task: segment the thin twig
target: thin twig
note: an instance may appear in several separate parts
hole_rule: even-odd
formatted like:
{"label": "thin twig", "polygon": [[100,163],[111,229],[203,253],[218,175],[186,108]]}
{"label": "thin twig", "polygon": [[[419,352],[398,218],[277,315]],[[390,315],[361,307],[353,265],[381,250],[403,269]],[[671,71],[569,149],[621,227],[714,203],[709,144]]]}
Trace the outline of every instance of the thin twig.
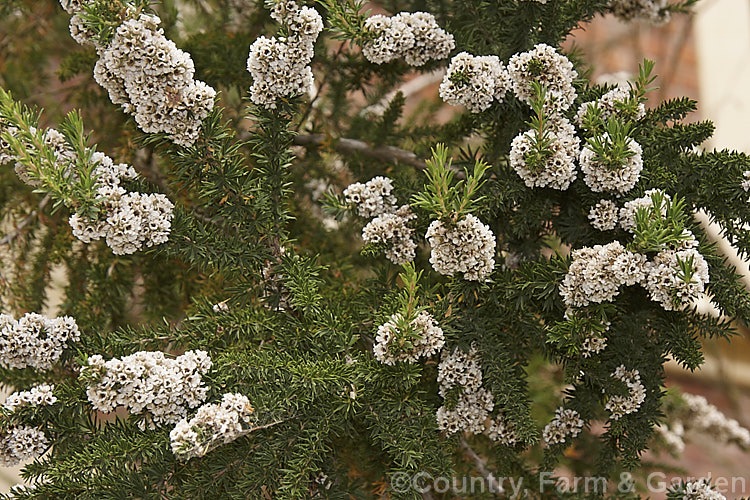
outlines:
{"label": "thin twig", "polygon": [[295,136],[294,143],[301,146],[322,146],[328,144],[335,143],[335,149],[342,153],[360,153],[384,161],[402,163],[414,166],[420,169],[426,168],[424,160],[419,158],[415,153],[392,146],[371,146],[363,141],[347,138],[343,138],[335,139],[322,134],[300,134]]}
{"label": "thin twig", "polygon": [[51,199],[50,195],[48,194],[40,201],[38,208],[33,211],[23,220],[19,223],[13,231],[5,235],[0,241],[0,245],[8,245],[19,235],[23,228],[30,224],[39,214],[44,209]]}
{"label": "thin twig", "polygon": [[493,474],[487,469],[485,461],[472,449],[464,437],[460,437],[460,444],[467,456],[474,461],[478,471],[487,479],[490,492],[503,493],[504,490]]}

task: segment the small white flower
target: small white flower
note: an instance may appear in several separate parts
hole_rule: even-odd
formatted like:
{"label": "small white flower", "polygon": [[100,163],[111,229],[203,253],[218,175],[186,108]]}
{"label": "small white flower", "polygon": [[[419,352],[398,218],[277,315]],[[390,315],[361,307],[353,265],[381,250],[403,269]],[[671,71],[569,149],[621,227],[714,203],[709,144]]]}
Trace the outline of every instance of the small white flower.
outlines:
{"label": "small white flower", "polygon": [[440,97],[447,103],[455,106],[462,105],[472,112],[477,113],[489,108],[493,101],[502,101],[510,85],[510,80],[503,64],[497,56],[474,56],[466,52],[462,52],[453,57],[439,89]]}
{"label": "small white flower", "polygon": [[60,358],[64,349],[71,343],[77,341],[80,337],[80,333],[74,319],[66,316],[51,319],[35,313],[27,313],[16,322],[11,316],[0,314],[0,366],[13,369],[21,369],[29,367],[41,370],[49,370]]}
{"label": "small white flower", "polygon": [[193,418],[189,420],[182,418],[170,433],[171,448],[176,457],[182,460],[187,460],[193,457],[200,457],[220,445],[229,443],[251,431],[251,417],[254,411],[245,395],[228,393],[223,395],[221,404],[207,404],[200,407]]}
{"label": "small white flower", "polygon": [[529,51],[515,54],[510,59],[508,65],[508,71],[513,84],[513,90],[518,98],[528,103],[535,97],[531,82],[537,82],[546,88],[546,98],[544,106],[545,111],[548,116],[567,110],[576,98],[576,93],[572,83],[578,76],[571,62],[552,47],[545,44],[539,44]]}
{"label": "small white flower", "polygon": [[609,200],[602,199],[593,207],[591,209],[588,215],[588,219],[593,227],[601,231],[613,230],[617,225],[618,221],[619,209],[615,203]]}
{"label": "small white flower", "polygon": [[431,247],[430,263],[437,272],[444,275],[452,276],[457,273],[462,273],[465,280],[473,281],[486,281],[493,269],[496,244],[495,236],[488,226],[484,224],[475,216],[469,214],[452,226],[438,220],[433,221],[428,228],[425,236]]}
{"label": "small white flower", "polygon": [[544,429],[543,434],[543,439],[548,446],[563,443],[570,437],[576,437],[581,431],[584,423],[577,411],[570,409],[565,409],[561,407],[556,410],[555,417]]}
{"label": "small white flower", "polygon": [[434,318],[424,310],[408,324],[413,330],[414,336],[409,338],[411,344],[411,348],[405,348],[397,343],[405,333],[399,331],[398,324],[402,317],[399,313],[394,314],[389,321],[379,326],[373,349],[373,353],[376,359],[384,364],[393,365],[397,362],[405,362],[414,363],[421,357],[429,357],[441,350],[445,342],[442,329],[438,325]]}
{"label": "small white flower", "polygon": [[175,423],[185,416],[188,408],[195,408],[205,400],[208,389],[203,383],[201,375],[206,373],[212,365],[210,358],[205,351],[196,350],[186,352],[174,359],[166,357],[162,352],[141,351],[120,359],[114,358],[104,362],[101,356],[91,356],[86,367],[82,370],[82,374],[90,373],[96,381],[86,389],[88,398],[96,410],[107,413],[113,411],[119,406],[124,406],[133,414],[143,414],[147,418],[138,423],[142,428]]}

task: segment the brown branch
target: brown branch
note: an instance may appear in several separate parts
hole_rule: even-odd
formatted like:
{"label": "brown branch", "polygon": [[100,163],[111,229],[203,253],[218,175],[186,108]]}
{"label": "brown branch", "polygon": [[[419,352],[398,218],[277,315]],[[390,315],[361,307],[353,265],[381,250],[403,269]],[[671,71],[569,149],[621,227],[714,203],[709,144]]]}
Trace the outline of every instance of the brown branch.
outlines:
{"label": "brown branch", "polygon": [[295,144],[301,146],[322,146],[332,144],[339,153],[359,153],[387,162],[391,162],[407,164],[420,169],[426,168],[425,161],[417,156],[415,153],[392,146],[372,146],[362,141],[354,139],[344,138],[335,139],[322,134],[298,134],[294,140]]}
{"label": "brown branch", "polygon": [[460,444],[467,456],[474,461],[478,471],[487,479],[489,490],[496,493],[503,493],[504,491],[502,486],[491,472],[487,469],[485,461],[472,449],[464,437],[460,437]]}

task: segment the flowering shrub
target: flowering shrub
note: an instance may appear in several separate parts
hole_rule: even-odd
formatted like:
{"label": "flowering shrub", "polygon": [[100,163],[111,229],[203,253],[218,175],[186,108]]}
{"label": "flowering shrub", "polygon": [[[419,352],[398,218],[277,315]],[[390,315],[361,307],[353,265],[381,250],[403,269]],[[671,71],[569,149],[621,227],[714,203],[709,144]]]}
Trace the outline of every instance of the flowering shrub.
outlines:
{"label": "flowering shrub", "polygon": [[[700,149],[714,129],[709,122],[681,123],[697,104],[689,99],[649,102],[659,65],[644,60],[628,85],[596,85],[586,80],[585,56],[573,57],[560,47],[568,34],[600,12],[660,25],[690,5],[643,1],[444,1],[365,4],[352,0],[238,2],[213,0],[152,3],[147,0],[51,0],[0,5],[1,50],[0,113],[0,381],[14,390],[0,410],[0,465],[25,464],[26,487],[14,488],[11,498],[423,498],[417,488],[397,488],[397,478],[464,474],[515,477],[532,486],[555,469],[616,479],[623,470],[643,481],[639,458],[649,447],[679,454],[694,433],[710,434],[726,445],[750,448],[750,432],[697,395],[664,393],[664,362],[669,356],[690,371],[703,363],[701,339],[730,336],[734,324],[750,322],[750,294],[692,215],[704,210],[744,256],[750,252],[750,160],[741,153]],[[670,498],[723,498],[706,480],[687,480],[671,489]],[[694,305],[708,299],[721,316],[703,314]]]}

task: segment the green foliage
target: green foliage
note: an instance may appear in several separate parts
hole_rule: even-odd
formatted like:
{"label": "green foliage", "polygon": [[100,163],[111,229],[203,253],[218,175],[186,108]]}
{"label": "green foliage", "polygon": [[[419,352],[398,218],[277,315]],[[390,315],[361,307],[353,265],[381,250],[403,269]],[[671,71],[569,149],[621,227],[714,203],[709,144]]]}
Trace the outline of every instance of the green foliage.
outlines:
{"label": "green foliage", "polygon": [[447,221],[456,222],[472,211],[476,204],[482,200],[481,196],[477,198],[477,193],[484,183],[482,177],[490,166],[482,160],[476,159],[472,173],[465,171],[463,177],[454,184],[453,180],[456,173],[453,169],[445,145],[438,144],[432,152],[432,158],[426,161],[426,173],[428,181],[425,192],[415,195],[412,202],[414,206],[424,209],[438,219]]}

